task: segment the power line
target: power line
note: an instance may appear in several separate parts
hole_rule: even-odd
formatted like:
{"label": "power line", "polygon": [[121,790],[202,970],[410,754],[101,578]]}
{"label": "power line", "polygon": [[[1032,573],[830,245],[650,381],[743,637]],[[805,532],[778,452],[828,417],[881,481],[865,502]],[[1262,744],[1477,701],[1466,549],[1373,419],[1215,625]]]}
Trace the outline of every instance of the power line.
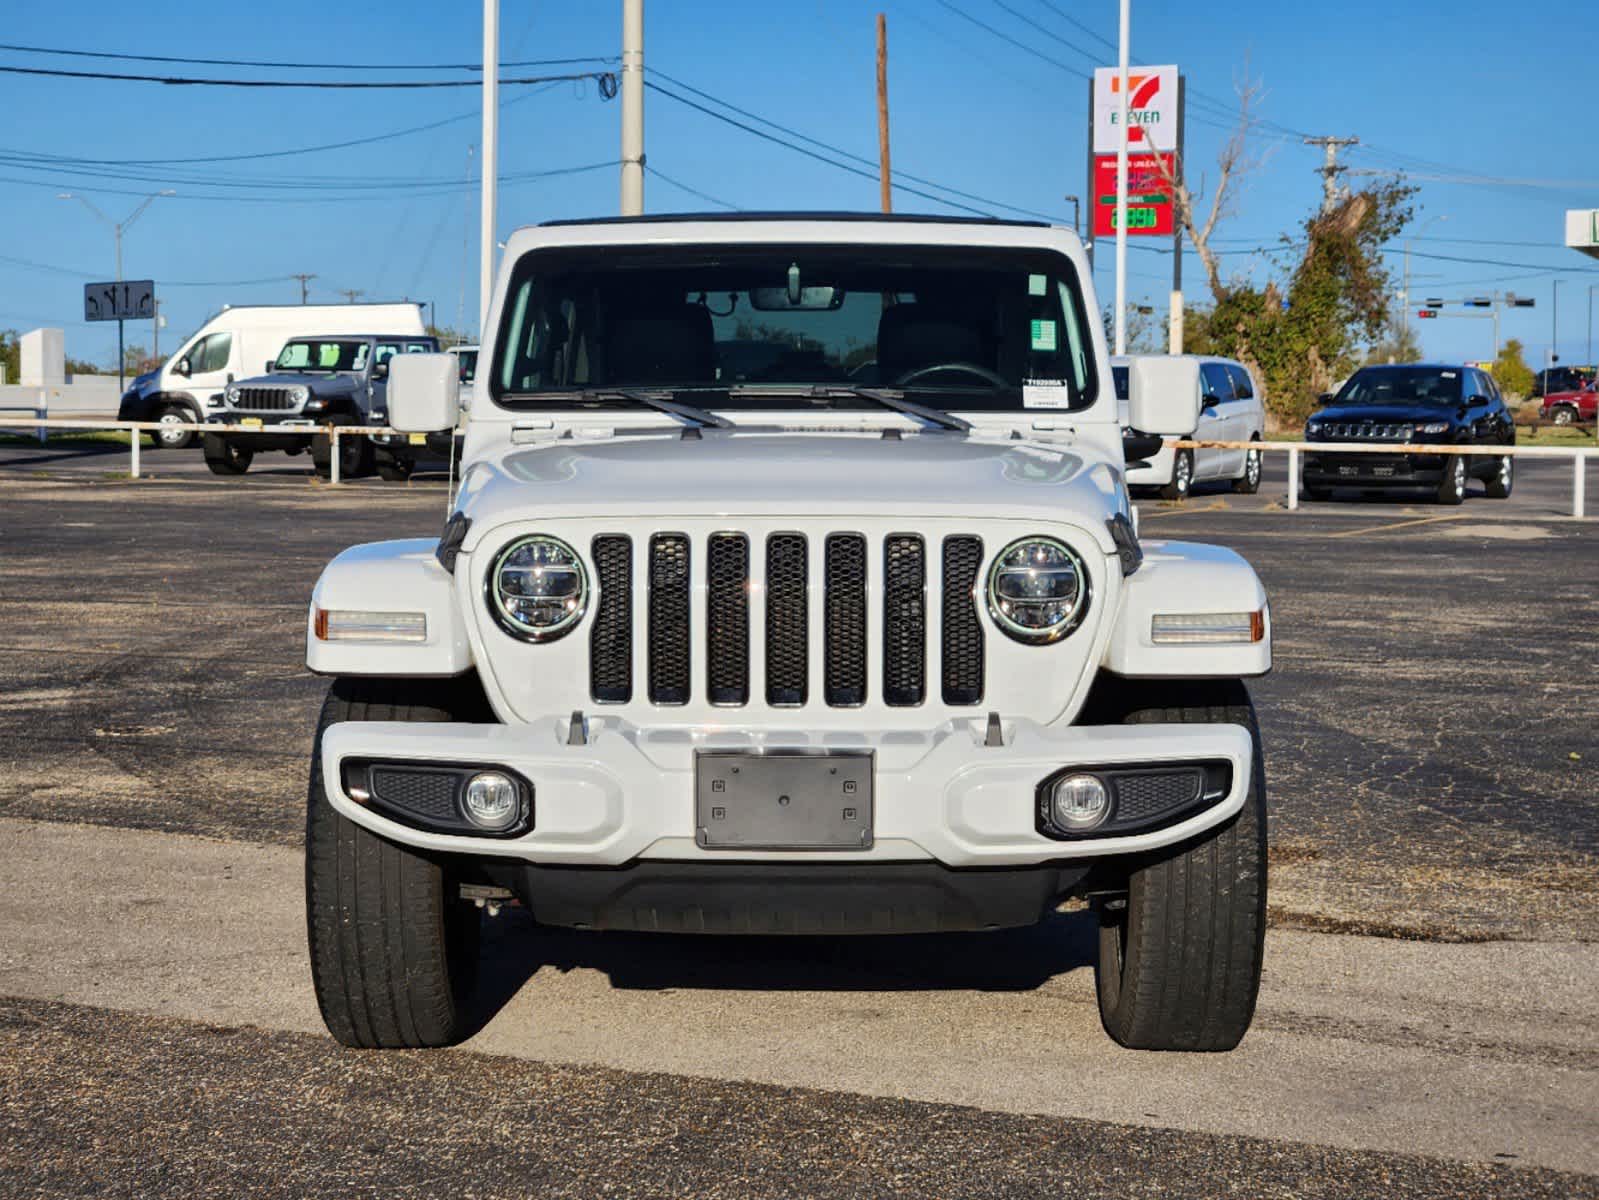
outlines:
{"label": "power line", "polygon": [[734,211],[741,211],[739,206],[697,189],[669,176],[646,163],[643,168],[647,173],[684,192],[715,205]]}
{"label": "power line", "polygon": [[[810,136],[712,95],[652,67],[648,72],[665,80],[674,86],[748,119],[760,123],[798,140],[874,169],[878,166],[877,160],[853,153]],[[1064,220],[1054,215],[1025,208],[960,190],[934,180],[897,169],[892,171],[892,177],[905,179],[978,203],[1050,221]]]}
{"label": "power line", "polygon": [[[0,73],[91,80],[148,83],[182,86],[261,89],[386,90],[448,89],[483,86],[478,79],[456,80],[247,80],[79,71],[0,64]],[[608,71],[593,71],[558,75],[500,78],[500,85],[520,85],[595,79],[603,97],[609,99],[616,94],[617,83],[615,74]]]}
{"label": "power line", "polygon": [[[481,63],[384,63],[378,64],[257,60],[155,55],[32,46],[0,42],[0,50],[55,56],[87,58],[106,60],[216,66],[238,66],[262,68],[318,70],[468,70],[481,71]],[[501,68],[517,68],[535,66],[568,65],[590,62],[613,63],[619,60],[614,56],[578,56],[580,57],[510,61],[499,63]]]}
{"label": "power line", "polygon": [[1084,23],[1064,11],[1049,0],[1038,0],[1039,3],[1060,18],[1103,44],[1112,52],[1119,52],[1119,48],[1115,42],[1105,37]]}
{"label": "power line", "polygon": [[1067,73],[1084,80],[1093,79],[1090,74],[1067,64],[1005,33],[946,0],[937,0],[940,5],[970,23],[1017,48],[1058,68]]}

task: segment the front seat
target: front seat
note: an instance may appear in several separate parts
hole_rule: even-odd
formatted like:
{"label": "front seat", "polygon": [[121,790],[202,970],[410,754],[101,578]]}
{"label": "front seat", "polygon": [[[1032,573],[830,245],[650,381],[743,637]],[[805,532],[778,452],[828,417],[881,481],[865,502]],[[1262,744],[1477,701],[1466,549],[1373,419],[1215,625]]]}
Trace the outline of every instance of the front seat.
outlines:
{"label": "front seat", "polygon": [[942,363],[967,362],[992,368],[993,357],[975,323],[954,310],[921,303],[901,303],[885,308],[879,320],[877,350],[879,383],[889,385],[910,372]]}
{"label": "front seat", "polygon": [[643,308],[612,314],[603,340],[605,380],[612,386],[635,384],[639,386],[714,383],[715,345],[710,313],[704,306],[695,304]]}

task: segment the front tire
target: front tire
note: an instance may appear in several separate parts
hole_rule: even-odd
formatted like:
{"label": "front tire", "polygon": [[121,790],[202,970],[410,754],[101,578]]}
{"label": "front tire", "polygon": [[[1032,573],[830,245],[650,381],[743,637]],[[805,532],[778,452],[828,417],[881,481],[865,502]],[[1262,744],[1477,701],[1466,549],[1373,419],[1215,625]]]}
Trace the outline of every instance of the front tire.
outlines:
{"label": "front tire", "polygon": [[375,453],[375,463],[377,472],[381,479],[390,482],[404,482],[409,480],[415,470],[415,460],[396,456],[388,450],[378,449]]}
{"label": "front tire", "polygon": [[240,476],[247,472],[253,459],[253,450],[242,444],[216,434],[205,434],[203,438],[203,452],[206,464],[213,474],[221,476]]}
{"label": "front tire", "polygon": [[1234,1049],[1249,1028],[1256,1005],[1263,959],[1267,891],[1265,778],[1258,725],[1245,685],[1234,680],[1160,686],[1159,690],[1126,688],[1119,706],[1123,723],[1238,724],[1249,730],[1254,748],[1250,784],[1241,812],[1225,824],[1175,848],[1144,859],[1130,871],[1124,906],[1102,905],[1096,981],[1102,1024],[1114,1041],[1132,1049],[1218,1051]]}
{"label": "front tire", "polygon": [[475,907],[459,898],[459,877],[446,862],[387,841],[338,813],[325,794],[321,765],[322,733],[335,722],[372,720],[437,722],[456,719],[456,712],[436,705],[449,688],[431,684],[421,690],[411,681],[343,678],[334,681],[323,707],[313,749],[306,826],[306,909],[311,968],[317,1001],[326,1026],[336,1040],[351,1047],[419,1048],[452,1045],[470,1034],[470,1007],[478,976],[480,917]]}
{"label": "front tire", "polygon": [[1465,455],[1450,455],[1437,494],[1437,500],[1439,504],[1453,506],[1462,504],[1465,496],[1468,471]]}
{"label": "front tire", "polygon": [[1186,499],[1191,489],[1193,477],[1193,464],[1192,451],[1180,448],[1174,455],[1171,481],[1161,487],[1158,494],[1164,499],[1180,501]]}
{"label": "front tire", "polygon": [[1577,412],[1573,407],[1562,405],[1555,408],[1552,414],[1552,422],[1558,426],[1571,426],[1576,422]]}
{"label": "front tire", "polygon": [[[1233,492],[1240,494],[1254,494],[1258,492],[1262,475],[1262,451],[1257,448],[1246,451],[1243,474],[1232,482]],[[1260,438],[1256,437],[1250,440],[1258,442]]]}
{"label": "front tire", "polygon": [[[371,441],[363,436],[349,435],[338,438],[340,459],[339,468],[341,481],[358,478],[371,472],[373,447]],[[332,474],[332,438],[327,435],[319,434],[312,437],[311,452],[314,473],[321,479],[330,479]]]}
{"label": "front tire", "polygon": [[1497,461],[1494,473],[1485,484],[1486,493],[1489,498],[1498,499],[1508,499],[1512,492],[1514,481],[1514,457],[1509,455],[1503,455]]}
{"label": "front tire", "polygon": [[197,434],[192,430],[170,427],[193,423],[195,419],[189,410],[180,405],[169,404],[162,407],[157,411],[155,419],[159,427],[151,432],[152,447],[156,449],[177,450],[189,447],[196,440]]}

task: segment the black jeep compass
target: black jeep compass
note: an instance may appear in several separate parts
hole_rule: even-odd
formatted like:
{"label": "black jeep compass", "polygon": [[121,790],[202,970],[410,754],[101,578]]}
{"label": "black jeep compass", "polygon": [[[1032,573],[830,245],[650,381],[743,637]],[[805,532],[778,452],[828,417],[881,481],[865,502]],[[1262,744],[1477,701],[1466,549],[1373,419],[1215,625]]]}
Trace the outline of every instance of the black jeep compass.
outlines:
{"label": "black jeep compass", "polygon": [[[1513,484],[1513,456],[1494,453],[1493,448],[1515,444],[1515,425],[1490,374],[1474,367],[1407,363],[1360,368],[1334,395],[1323,396],[1324,407],[1307,419],[1305,441],[1317,443],[1394,443],[1396,453],[1337,453],[1331,449],[1306,453],[1303,490],[1310,499],[1325,499],[1339,485],[1364,489],[1423,488],[1434,491],[1440,503],[1461,504],[1469,476],[1483,480],[1488,497],[1508,498]],[[1457,455],[1403,453],[1401,446],[1420,443],[1480,446],[1483,451]]]}

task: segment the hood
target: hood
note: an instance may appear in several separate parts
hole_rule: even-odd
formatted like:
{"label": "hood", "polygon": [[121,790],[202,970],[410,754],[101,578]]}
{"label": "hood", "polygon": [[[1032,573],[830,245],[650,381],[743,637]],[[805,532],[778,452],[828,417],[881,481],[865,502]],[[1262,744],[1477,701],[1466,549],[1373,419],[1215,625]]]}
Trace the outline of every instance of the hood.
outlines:
{"label": "hood", "polygon": [[237,381],[238,386],[262,387],[279,386],[285,387],[306,386],[316,393],[324,395],[336,391],[352,391],[361,386],[362,380],[356,376],[345,374],[308,373],[281,371]]}
{"label": "hood", "polygon": [[1422,403],[1406,404],[1359,404],[1327,407],[1312,414],[1309,420],[1315,420],[1360,423],[1386,423],[1425,422],[1455,419],[1459,406]]}
{"label": "hood", "polygon": [[135,394],[142,395],[156,384],[162,369],[158,367],[154,370],[137,375],[128,383],[124,394]]}
{"label": "hood", "polygon": [[913,529],[916,518],[937,515],[1004,517],[1073,524],[1090,531],[1106,550],[1113,550],[1104,521],[1124,503],[1117,475],[1097,454],[1083,455],[1065,443],[914,433],[888,440],[877,434],[726,433],[706,430],[699,440],[683,440],[677,432],[618,436],[597,440],[565,438],[527,447],[514,446],[472,464],[463,480],[457,506],[474,520],[470,542],[499,524],[542,516],[635,516],[774,515],[903,516]]}

